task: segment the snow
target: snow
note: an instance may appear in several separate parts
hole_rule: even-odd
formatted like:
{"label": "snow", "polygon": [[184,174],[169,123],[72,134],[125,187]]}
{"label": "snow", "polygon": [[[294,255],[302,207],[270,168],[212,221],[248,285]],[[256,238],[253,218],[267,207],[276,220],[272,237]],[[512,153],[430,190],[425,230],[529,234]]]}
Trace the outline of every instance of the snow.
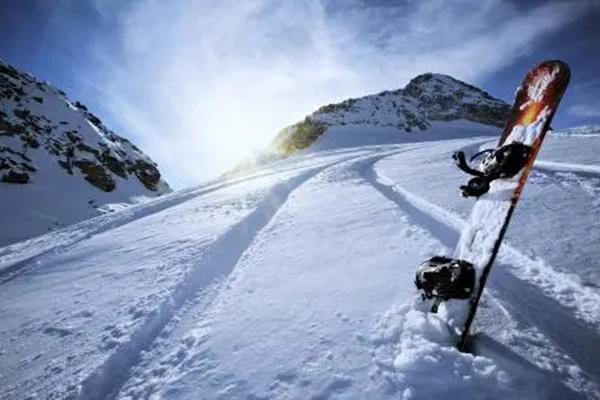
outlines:
{"label": "snow", "polygon": [[373,339],[377,347],[375,359],[386,378],[393,382],[390,392],[402,399],[425,398],[472,398],[476,399],[499,398],[551,398],[556,395],[568,397],[571,393],[558,385],[548,382],[534,370],[523,365],[510,365],[507,359],[503,359],[504,365],[500,364],[490,357],[473,355],[459,352],[453,345],[455,338],[444,321],[438,316],[419,309],[419,305],[406,304],[390,310],[381,318]]}
{"label": "snow", "polygon": [[410,133],[402,132],[395,128],[387,127],[369,127],[366,131],[364,126],[357,125],[337,126],[333,126],[328,129],[326,134],[322,136],[310,147],[310,151],[316,151],[329,150],[341,148],[351,148],[357,146],[372,146],[386,144],[392,144],[400,142],[413,142],[436,141],[445,138],[453,137],[452,138],[480,136],[487,135],[497,137],[497,128],[475,123],[460,121],[452,121],[448,122],[430,122],[430,128],[425,131],[414,132]]}
{"label": "snow", "polygon": [[592,156],[600,151],[600,137],[592,135],[549,135],[515,214],[475,321],[473,354],[455,350],[456,335],[444,321],[444,310],[430,315],[412,285],[416,264],[435,254],[451,254],[472,208],[472,201],[461,198],[457,188],[466,178],[453,164],[450,156],[457,148],[472,152],[497,140],[498,130],[469,122],[433,123],[427,132],[396,133],[384,127],[335,127],[308,151],[235,175],[132,206],[0,249],[0,398],[161,399],[325,399],[534,398],[600,398],[598,355],[600,339],[600,273],[597,268],[600,171]]}
{"label": "snow", "polygon": [[[0,179],[5,171],[4,162],[13,158],[19,161],[26,161],[15,157],[12,152],[22,153],[35,171],[23,170],[31,177],[28,184],[8,183],[0,180],[0,192],[3,200],[0,209],[0,247],[46,233],[101,214],[148,200],[170,191],[165,181],[161,179],[154,190],[149,190],[133,173],[127,172],[122,176],[106,171],[115,182],[115,189],[110,192],[105,192],[87,182],[84,175],[78,168],[72,167],[72,175],[58,161],[67,161],[61,152],[70,147],[73,153],[69,162],[84,160],[98,161],[91,151],[102,152],[105,148],[110,149],[109,155],[120,161],[139,162],[155,165],[149,158],[129,142],[108,129],[100,122],[92,122],[93,116],[80,104],[76,107],[60,91],[49,84],[38,81],[29,75],[15,70],[12,74],[2,73],[8,66],[0,59],[0,88],[2,92],[0,99],[0,163]],[[22,140],[24,136],[32,138],[38,145],[32,147]],[[6,93],[17,87],[21,94],[16,97]],[[28,113],[29,120],[17,117],[17,111]],[[22,134],[15,126],[21,127]]]}
{"label": "snow", "polygon": [[[404,88],[391,91],[386,91],[358,98],[351,98],[339,103],[323,106],[305,118],[328,128],[327,137],[331,137],[330,130],[346,130],[353,127],[369,128],[369,132],[378,131],[380,137],[385,131],[386,141],[401,132],[416,132],[420,135],[427,132],[436,122],[458,122],[470,121],[493,126],[502,126],[509,105],[502,101],[475,87],[443,74],[426,73],[413,78]],[[283,130],[274,143],[287,141],[296,127],[292,126]],[[340,139],[347,143],[347,138],[336,137],[335,141],[341,144]]]}

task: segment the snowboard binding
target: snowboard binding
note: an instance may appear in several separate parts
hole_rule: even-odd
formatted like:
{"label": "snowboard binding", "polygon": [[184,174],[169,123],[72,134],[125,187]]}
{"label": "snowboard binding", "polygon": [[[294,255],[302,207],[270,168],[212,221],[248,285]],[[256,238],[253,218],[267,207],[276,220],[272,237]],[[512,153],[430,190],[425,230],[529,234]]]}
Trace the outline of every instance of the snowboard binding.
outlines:
{"label": "snowboard binding", "polygon": [[470,298],[473,292],[475,283],[475,271],[473,265],[466,261],[453,259],[441,256],[435,256],[419,265],[416,274],[415,285],[421,292],[422,299],[435,299],[431,309],[431,313],[437,313],[438,307],[441,302],[451,299],[466,299]]}
{"label": "snowboard binding", "polygon": [[[463,197],[478,197],[488,192],[490,187],[490,182],[497,179],[510,178],[516,175],[526,164],[529,159],[531,151],[531,147],[520,142],[512,142],[495,149],[487,149],[473,155],[467,163],[464,151],[459,151],[453,154],[453,158],[460,169],[469,174],[475,176],[465,185],[460,186]],[[481,155],[485,156],[477,169],[470,166],[468,162],[472,162]]]}

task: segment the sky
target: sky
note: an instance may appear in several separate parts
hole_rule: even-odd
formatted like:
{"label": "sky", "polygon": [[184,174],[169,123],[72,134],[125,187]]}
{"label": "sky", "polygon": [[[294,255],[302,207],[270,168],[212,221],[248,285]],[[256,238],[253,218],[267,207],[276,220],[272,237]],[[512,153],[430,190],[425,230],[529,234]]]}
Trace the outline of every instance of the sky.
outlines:
{"label": "sky", "polygon": [[82,101],[112,129],[133,141],[156,161],[169,183],[177,189],[217,176],[260,147],[266,146],[280,129],[302,119],[321,105],[404,86],[412,77],[425,72],[445,73],[480,87],[509,103],[525,71],[542,60],[558,58],[571,64],[572,82],[553,124],[555,129],[600,122],[600,0],[589,1],[429,0],[416,1],[366,0],[170,0],[0,0],[0,58],[64,90],[72,100]]}

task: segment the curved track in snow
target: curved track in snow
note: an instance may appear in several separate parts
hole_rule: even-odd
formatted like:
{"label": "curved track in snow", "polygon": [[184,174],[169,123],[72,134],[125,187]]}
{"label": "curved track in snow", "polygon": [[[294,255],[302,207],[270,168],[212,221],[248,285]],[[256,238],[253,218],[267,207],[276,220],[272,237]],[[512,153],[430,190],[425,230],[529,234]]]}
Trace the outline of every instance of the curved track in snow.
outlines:
{"label": "curved track in snow", "polygon": [[[512,325],[512,329],[534,329],[533,336],[543,335],[547,339],[541,339],[548,354],[538,354],[539,364],[547,363],[559,357],[575,371],[580,367],[584,372],[563,378],[576,386],[587,386],[592,394],[599,384],[600,370],[595,351],[590,352],[590,345],[596,343],[600,328],[600,293],[575,281],[572,276],[557,271],[541,259],[532,259],[509,244],[504,243],[493,271],[493,276],[488,285],[487,301],[498,307],[502,303],[502,312],[496,311],[492,321],[488,318],[481,327],[483,331],[496,329],[493,325],[505,323]],[[364,171],[364,176],[376,189],[410,215],[413,223],[420,225],[436,236],[446,247],[451,248],[455,245],[466,222],[462,217],[411,192],[389,179],[375,164]],[[541,166],[555,171],[594,174],[598,172],[597,167],[560,163],[540,162]],[[497,344],[490,345],[489,337],[478,349],[485,355]],[[503,321],[502,313],[509,315],[509,321]],[[563,374],[568,375],[568,368],[563,367]],[[480,309],[479,315],[487,312]],[[477,148],[476,144],[467,148]]]}
{"label": "curved track in snow", "polygon": [[228,230],[225,234],[215,240],[180,284],[165,301],[158,305],[154,315],[137,329],[126,342],[121,343],[103,363],[95,369],[93,373],[83,380],[79,398],[84,399],[103,399],[115,396],[129,376],[132,368],[138,363],[141,352],[148,349],[173,318],[185,318],[179,311],[186,312],[184,305],[206,292],[202,299],[202,303],[211,303],[208,297],[220,291],[218,284],[224,282],[234,269],[245,251],[250,247],[262,230],[272,219],[294,191],[318,174],[330,168],[344,163],[357,164],[372,163],[384,157],[404,151],[405,149],[388,151],[381,154],[369,155],[354,155],[317,168],[312,168],[274,186],[256,206],[255,210]]}
{"label": "curved track in snow", "polygon": [[250,214],[228,229],[226,233],[214,241],[202,256],[200,261],[194,265],[185,278],[163,302],[156,307],[155,315],[151,317],[130,335],[129,340],[120,344],[104,362],[89,376],[83,380],[80,399],[104,399],[120,388],[127,378],[131,367],[137,360],[141,352],[147,349],[182,306],[216,281],[221,281],[229,275],[245,250],[297,187],[324,168],[310,170],[274,186],[258,204]]}
{"label": "curved track in snow", "polygon": [[600,166],[583,164],[566,163],[549,161],[539,160],[534,164],[534,168],[541,170],[549,171],[554,172],[565,172],[578,174],[584,176],[596,177],[600,177]]}
{"label": "curved track in snow", "polygon": [[[19,334],[24,342],[12,355],[0,348],[7,374],[0,377],[2,397],[17,398],[30,395],[95,399],[168,397],[255,398],[386,398],[434,396],[436,389],[460,397],[479,389],[481,397],[500,395],[553,393],[566,398],[599,398],[600,368],[595,357],[600,331],[600,292],[531,252],[509,243],[504,244],[476,320],[479,331],[472,356],[459,353],[445,342],[449,335],[435,317],[419,311],[412,283],[414,263],[429,253],[451,251],[458,239],[469,204],[448,196],[441,205],[418,190],[447,190],[453,173],[442,176],[450,151],[461,146],[471,152],[490,138],[471,138],[458,140],[374,146],[303,155],[246,175],[232,177],[98,218],[0,250],[0,300],[23,300],[25,304],[0,308],[0,317],[8,316],[11,323],[0,330],[3,340]],[[574,183],[593,196],[599,166],[541,161],[536,164],[538,184],[551,175],[570,191]],[[55,300],[35,296],[30,305],[22,290],[45,290],[47,284],[57,291]],[[528,388],[514,393],[499,368],[512,373]],[[404,183],[401,179],[431,165],[431,172]],[[439,386],[423,378],[430,373],[440,377]],[[547,386],[537,393],[537,384]]]}
{"label": "curved track in snow", "polygon": [[[594,305],[599,296],[574,283],[539,260],[531,259],[509,246],[504,247],[502,260],[512,260],[510,264],[497,266],[501,271],[496,278],[497,284],[490,285],[490,290],[486,295],[487,301],[480,313],[483,332],[477,351],[485,355],[492,355],[501,346],[507,346],[503,352],[513,355],[500,363],[508,368],[517,366],[550,380],[559,375],[565,384],[592,394],[596,389],[594,377],[600,375],[592,354],[577,347],[581,341],[592,342],[597,335],[595,327],[599,321],[587,318],[580,320],[572,317],[572,308],[582,304],[562,304],[549,296],[564,288],[554,286],[560,281],[581,298],[588,298],[588,305]],[[416,145],[393,151],[344,162],[334,166],[340,170],[355,170],[379,192],[398,206],[408,217],[406,222],[427,230],[447,248],[453,247],[465,222],[461,217],[431,203],[392,183],[376,170],[377,161],[388,158],[402,158],[407,151],[424,147]],[[168,327],[162,346],[147,355],[146,359],[137,367],[137,376],[131,382],[136,382],[118,397],[127,397],[136,386],[147,389],[148,370],[157,370],[152,366],[158,359],[166,365],[181,366],[188,352],[186,339],[181,339],[181,347],[173,346],[174,342],[168,333],[177,329],[178,321],[192,318],[189,314],[193,311],[194,318],[203,319],[208,318],[203,312],[212,302],[203,297],[182,310]],[[486,334],[500,328],[501,324],[510,329],[513,340],[498,341],[490,339]],[[535,340],[541,348],[532,356],[525,358],[518,357],[519,351],[531,351],[531,346],[520,347],[514,338],[522,341]],[[539,282],[536,274],[516,277],[525,269],[543,269],[551,275],[549,281]],[[594,309],[575,309],[581,315],[595,317]],[[562,365],[549,370],[544,367],[558,359],[562,360]],[[560,335],[560,326],[567,324],[573,327],[568,333]],[[556,320],[550,321],[544,318],[543,310],[556,316]],[[527,304],[523,308],[519,302],[510,300],[518,296]],[[557,387],[558,392],[570,396],[574,394]],[[538,286],[541,282],[546,291],[542,293]],[[216,288],[213,297],[222,289]]]}
{"label": "curved track in snow", "polygon": [[[558,296],[559,301],[563,306],[571,308],[580,319],[590,324],[600,331],[600,295],[595,290],[581,285],[573,280],[571,276],[557,271],[545,264],[543,260],[530,258],[508,244],[504,243],[499,255],[500,262],[507,262],[512,274],[544,291],[547,296]],[[404,189],[387,178],[382,174],[373,170],[367,172],[366,177],[376,188],[403,208],[408,208],[418,219],[420,224],[438,233],[440,240],[448,246],[453,247],[466,223],[460,216]],[[560,296],[560,293],[569,291],[574,296],[564,297]]]}
{"label": "curved track in snow", "polygon": [[[46,259],[65,252],[78,243],[131,222],[157,213],[203,195],[235,185],[257,179],[283,173],[307,168],[307,165],[284,166],[277,168],[276,162],[272,169],[262,170],[252,173],[217,181],[157,198],[147,203],[135,206],[116,212],[90,219],[39,237],[4,247],[0,249],[0,285],[16,276],[22,272],[34,268],[42,263]],[[331,152],[331,158],[342,156],[347,153],[365,153],[361,148]],[[311,166],[324,165],[328,163],[328,157],[322,157],[323,160],[319,160]]]}
{"label": "curved track in snow", "polygon": [[[37,276],[57,276],[56,287],[67,289],[61,296],[83,284],[78,276],[70,278],[64,264],[71,264],[75,254],[102,241],[120,231],[138,235],[139,243],[152,237],[153,233],[145,234],[137,231],[137,226],[143,226],[153,220],[169,222],[169,217],[160,217],[165,213],[214,193],[243,184],[253,186],[253,182],[272,177],[281,181],[263,192],[248,214],[214,238],[194,239],[193,235],[186,239],[184,235],[164,236],[174,243],[158,242],[157,255],[147,255],[149,264],[153,258],[162,263],[178,263],[180,271],[170,279],[173,283],[167,283],[168,292],[160,291],[145,298],[132,298],[129,310],[120,319],[131,313],[133,320],[125,325],[110,323],[105,328],[110,335],[103,334],[98,346],[105,354],[99,361],[91,360],[86,367],[94,368],[82,378],[84,367],[69,377],[81,379],[80,384],[69,385],[66,393],[64,387],[46,387],[43,393],[57,397],[73,396],[74,390],[79,398],[100,399],[112,397],[127,377],[130,369],[136,362],[141,352],[147,349],[186,302],[205,292],[209,293],[216,282],[223,281],[232,270],[242,254],[295,189],[321,171],[350,159],[358,159],[374,152],[364,149],[332,152],[314,161],[309,156],[273,170],[259,171],[250,175],[179,193],[157,201],[103,217],[99,217],[42,237],[4,249],[3,268],[2,272],[4,295],[8,296],[33,277],[43,283]],[[28,328],[35,343],[54,334],[66,339],[74,333],[74,327],[55,327],[40,328],[41,332]],[[28,386],[36,384],[31,379],[19,383],[26,386],[20,388],[6,376],[2,381],[7,396],[18,398]],[[117,263],[115,272],[110,272],[109,266],[95,264],[89,272],[90,267],[83,268],[81,276],[118,276],[121,272]],[[112,252],[118,261],[132,251],[141,253],[137,262],[144,262],[144,248],[134,249],[98,249],[94,251],[101,258],[101,251],[108,250],[107,258]],[[23,328],[26,324],[35,326],[35,316],[22,315],[24,322],[21,326],[6,327],[0,331],[2,335],[15,335],[15,329],[21,330],[21,340],[27,341]],[[73,359],[65,353],[65,364],[46,373],[47,377],[58,376]],[[80,314],[85,321],[97,311],[85,309],[93,306],[84,304]],[[59,315],[70,307],[66,304],[53,306]],[[132,265],[129,269],[136,273],[143,270]],[[105,300],[101,296],[98,301],[115,302],[109,298]],[[13,311],[0,309],[4,316]],[[63,363],[59,356],[51,362]],[[160,256],[160,247],[164,247],[165,255]],[[195,247],[190,240],[199,240]],[[158,270],[168,271],[159,264]],[[114,312],[121,314],[122,310],[115,308]],[[177,255],[177,246],[182,250]],[[224,218],[230,212],[225,210]]]}

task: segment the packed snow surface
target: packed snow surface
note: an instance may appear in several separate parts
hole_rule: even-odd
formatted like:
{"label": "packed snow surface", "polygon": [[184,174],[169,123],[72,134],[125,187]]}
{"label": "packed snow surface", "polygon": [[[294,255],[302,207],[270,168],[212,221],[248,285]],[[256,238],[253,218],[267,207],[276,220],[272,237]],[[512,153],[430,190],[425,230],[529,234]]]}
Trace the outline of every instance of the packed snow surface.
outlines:
{"label": "packed snow surface", "polygon": [[598,267],[600,230],[600,165],[595,161],[600,150],[600,135],[549,135],[509,229],[476,318],[472,354],[455,350],[456,334],[418,298],[413,285],[415,266],[433,254],[451,255],[472,208],[472,201],[461,198],[457,187],[468,179],[454,166],[450,156],[458,148],[470,153],[496,142],[500,130],[469,122],[433,123],[428,131],[417,134],[397,133],[394,141],[388,127],[354,128],[324,136],[314,149],[233,177],[170,194],[147,203],[105,215],[0,250],[0,398],[161,399],[521,399],[600,399],[600,271]]}

